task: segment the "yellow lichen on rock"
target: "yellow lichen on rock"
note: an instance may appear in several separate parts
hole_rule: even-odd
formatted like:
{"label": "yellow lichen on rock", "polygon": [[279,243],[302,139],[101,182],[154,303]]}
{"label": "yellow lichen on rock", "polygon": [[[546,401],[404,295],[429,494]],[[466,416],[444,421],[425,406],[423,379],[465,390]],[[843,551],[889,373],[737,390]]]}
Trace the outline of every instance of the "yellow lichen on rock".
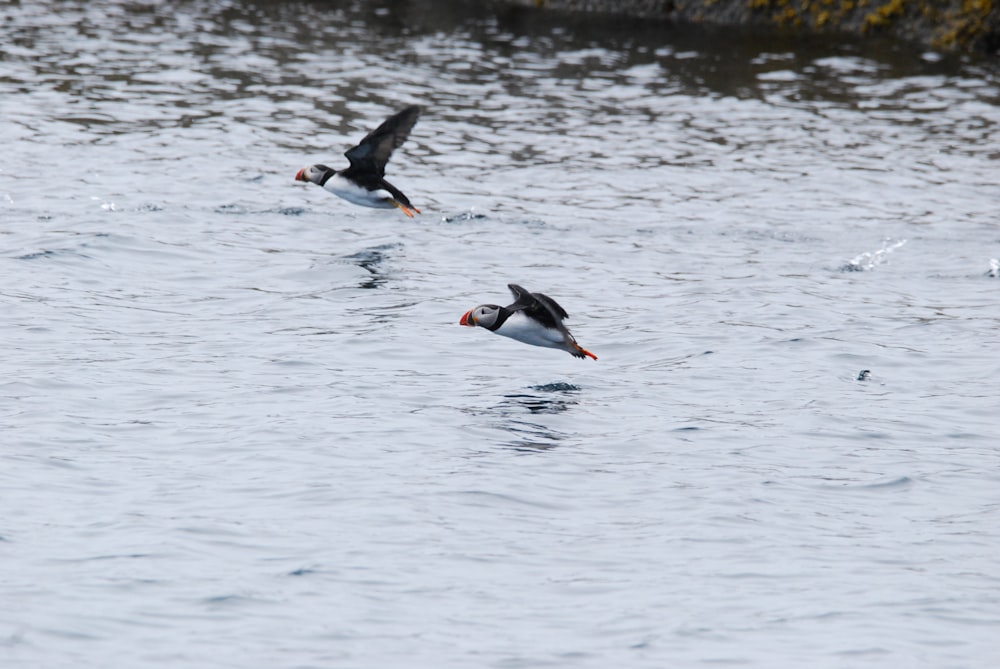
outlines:
{"label": "yellow lichen on rock", "polygon": [[904,7],[905,0],[890,0],[890,1],[878,7],[873,11],[866,15],[862,27],[863,32],[888,25],[894,17],[902,15]]}
{"label": "yellow lichen on rock", "polygon": [[942,16],[935,17],[943,28],[932,40],[932,45],[938,48],[951,50],[959,46],[963,46],[984,32],[987,19],[994,9],[993,0],[963,0],[961,9],[957,11],[943,12],[938,12]]}

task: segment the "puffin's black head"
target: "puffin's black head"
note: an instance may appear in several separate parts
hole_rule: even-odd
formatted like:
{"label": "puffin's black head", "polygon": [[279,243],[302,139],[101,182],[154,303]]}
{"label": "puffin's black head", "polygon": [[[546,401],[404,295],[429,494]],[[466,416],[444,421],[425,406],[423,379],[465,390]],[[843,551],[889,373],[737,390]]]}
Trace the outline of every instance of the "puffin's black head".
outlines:
{"label": "puffin's black head", "polygon": [[500,306],[494,305],[480,305],[464,313],[459,322],[460,325],[468,326],[472,327],[479,326],[491,329],[496,322],[499,315]]}
{"label": "puffin's black head", "polygon": [[326,181],[336,173],[333,169],[321,164],[317,164],[302,168],[297,173],[295,177],[296,181],[310,182],[322,186],[326,183]]}

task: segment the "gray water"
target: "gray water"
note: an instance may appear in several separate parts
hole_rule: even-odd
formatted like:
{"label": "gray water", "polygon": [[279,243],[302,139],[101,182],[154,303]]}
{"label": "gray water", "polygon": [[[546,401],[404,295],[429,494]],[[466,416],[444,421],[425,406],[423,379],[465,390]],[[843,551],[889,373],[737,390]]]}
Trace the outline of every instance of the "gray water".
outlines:
{"label": "gray water", "polygon": [[[624,21],[471,10],[459,3],[194,2],[36,2],[5,4],[0,25],[0,409],[0,666],[33,668],[618,667],[984,667],[1000,665],[1000,278],[989,275],[1000,257],[1000,70],[996,63],[939,56],[887,44],[809,43]],[[399,212],[358,208],[292,177],[303,164],[346,165],[341,153],[390,113],[414,102],[423,118],[389,165],[388,176],[425,213],[411,222]],[[551,295],[567,309],[576,339],[600,358],[586,361],[457,325],[462,312],[480,303],[509,303],[508,281]]]}

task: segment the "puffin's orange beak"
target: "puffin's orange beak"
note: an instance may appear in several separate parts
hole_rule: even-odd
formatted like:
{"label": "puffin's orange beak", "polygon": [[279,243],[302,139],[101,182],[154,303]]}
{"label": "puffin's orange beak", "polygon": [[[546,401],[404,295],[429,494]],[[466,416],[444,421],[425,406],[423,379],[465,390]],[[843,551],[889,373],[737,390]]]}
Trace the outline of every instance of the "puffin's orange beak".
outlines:
{"label": "puffin's orange beak", "polygon": [[473,327],[477,324],[470,319],[471,314],[473,310],[469,310],[462,316],[459,322],[460,325]]}
{"label": "puffin's orange beak", "polygon": [[305,168],[301,168],[296,174],[295,179],[297,181],[306,181],[308,180],[303,177],[304,171],[305,173]]}

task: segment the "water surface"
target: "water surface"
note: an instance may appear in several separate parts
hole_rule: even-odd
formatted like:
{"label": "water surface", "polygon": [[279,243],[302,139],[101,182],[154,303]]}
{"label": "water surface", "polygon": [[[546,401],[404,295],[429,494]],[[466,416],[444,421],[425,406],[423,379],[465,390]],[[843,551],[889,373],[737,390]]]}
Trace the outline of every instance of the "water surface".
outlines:
{"label": "water surface", "polygon": [[[984,667],[1000,661],[999,476],[1000,284],[989,268],[1000,255],[996,178],[1000,153],[1000,79],[995,63],[947,58],[887,44],[812,44],[626,21],[470,9],[461,3],[196,2],[38,2],[9,5],[0,26],[0,337],[0,450],[1,658],[5,666],[46,667],[798,667]],[[396,212],[357,208],[292,178],[307,163],[343,164],[342,152],[391,112],[414,102],[425,112],[387,174],[425,213],[412,222]],[[571,314],[568,324],[597,363],[457,326],[462,312],[482,302],[507,303],[509,281],[554,296]]]}

